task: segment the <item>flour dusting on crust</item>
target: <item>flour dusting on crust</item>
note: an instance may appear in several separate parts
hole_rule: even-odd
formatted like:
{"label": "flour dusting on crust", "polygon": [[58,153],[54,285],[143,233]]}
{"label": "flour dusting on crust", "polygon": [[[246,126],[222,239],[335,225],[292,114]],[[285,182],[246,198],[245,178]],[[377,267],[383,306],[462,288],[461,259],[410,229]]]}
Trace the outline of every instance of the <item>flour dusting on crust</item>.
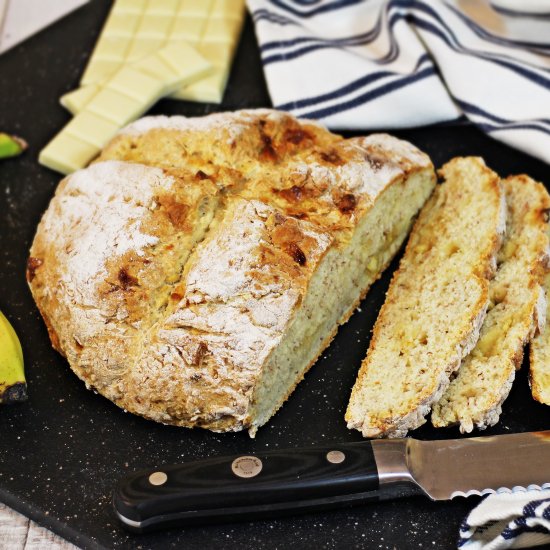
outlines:
{"label": "flour dusting on crust", "polygon": [[66,250],[67,269],[62,273],[63,282],[86,304],[94,302],[97,282],[106,275],[106,261],[132,251],[142,254],[145,247],[157,244],[158,238],[141,231],[142,217],[150,210],[154,188],[170,189],[175,181],[158,169],[114,161],[107,161],[76,172],[66,179],[53,211],[49,210],[43,218],[43,231],[56,237],[57,246]]}

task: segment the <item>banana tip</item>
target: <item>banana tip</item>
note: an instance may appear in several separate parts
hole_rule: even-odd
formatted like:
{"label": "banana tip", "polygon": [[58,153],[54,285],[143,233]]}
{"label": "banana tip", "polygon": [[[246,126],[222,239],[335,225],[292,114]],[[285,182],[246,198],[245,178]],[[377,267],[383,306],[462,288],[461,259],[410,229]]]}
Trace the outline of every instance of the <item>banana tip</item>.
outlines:
{"label": "banana tip", "polygon": [[23,139],[17,136],[12,136],[12,138],[19,146],[21,150],[21,152],[25,151],[28,147],[28,143]]}
{"label": "banana tip", "polygon": [[19,402],[26,401],[28,396],[27,391],[27,384],[24,382],[18,382],[6,388],[2,394],[0,394],[0,404],[11,404]]}

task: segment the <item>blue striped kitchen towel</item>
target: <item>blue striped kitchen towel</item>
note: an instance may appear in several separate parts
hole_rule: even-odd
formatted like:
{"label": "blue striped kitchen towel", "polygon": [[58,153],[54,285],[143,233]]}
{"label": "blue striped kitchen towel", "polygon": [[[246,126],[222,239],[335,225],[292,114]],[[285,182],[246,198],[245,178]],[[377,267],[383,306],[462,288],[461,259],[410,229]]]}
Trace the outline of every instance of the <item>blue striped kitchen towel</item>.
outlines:
{"label": "blue striped kitchen towel", "polygon": [[396,129],[456,120],[464,116],[492,137],[550,163],[550,0],[247,0],[254,21],[270,95],[275,107],[305,118],[315,118],[335,130]]}
{"label": "blue striped kitchen towel", "polygon": [[501,493],[489,495],[470,513],[461,526],[458,546],[459,550],[498,550],[516,548],[525,548],[550,544],[550,490],[531,490],[527,491],[518,489],[511,493]]}

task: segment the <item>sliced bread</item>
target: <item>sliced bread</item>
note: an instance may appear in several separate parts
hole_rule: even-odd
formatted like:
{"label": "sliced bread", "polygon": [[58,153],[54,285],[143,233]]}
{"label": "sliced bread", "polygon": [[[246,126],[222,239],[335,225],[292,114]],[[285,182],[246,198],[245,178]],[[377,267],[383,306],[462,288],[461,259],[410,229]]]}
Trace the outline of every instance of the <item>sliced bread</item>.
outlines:
{"label": "sliced bread", "polygon": [[[538,335],[530,342],[530,366],[529,381],[531,388],[533,398],[537,401],[550,406],[550,324],[547,319],[550,319],[550,271],[545,274],[543,285],[546,297],[546,318],[547,322]],[[545,221],[547,222],[547,230],[550,235],[550,225],[548,225],[548,217],[550,209],[543,213]]]}
{"label": "sliced bread", "polygon": [[[548,240],[545,213],[550,206],[550,197],[543,185],[532,180],[526,176],[515,176],[503,181],[507,205],[507,229],[505,239],[498,255],[498,270],[489,287],[489,310],[481,331],[477,345],[464,360],[457,374],[438,403],[434,405],[431,419],[434,426],[439,427],[459,424],[461,432],[471,432],[475,426],[482,430],[497,423],[502,410],[502,404],[510,392],[516,369],[521,366],[524,346],[544,324],[546,304],[544,291],[541,285],[548,256]],[[535,387],[540,387],[536,378]]]}
{"label": "sliced bread", "polygon": [[416,222],[398,270],[394,275],[383,306],[377,319],[369,349],[354,385],[346,415],[348,427],[358,429],[367,437],[400,437],[424,423],[433,403],[438,401],[448,385],[450,377],[474,346],[487,309],[489,281],[496,269],[496,257],[505,227],[505,208],[504,195],[497,175],[486,167],[481,158],[454,158],[439,171],[445,182],[437,188]]}

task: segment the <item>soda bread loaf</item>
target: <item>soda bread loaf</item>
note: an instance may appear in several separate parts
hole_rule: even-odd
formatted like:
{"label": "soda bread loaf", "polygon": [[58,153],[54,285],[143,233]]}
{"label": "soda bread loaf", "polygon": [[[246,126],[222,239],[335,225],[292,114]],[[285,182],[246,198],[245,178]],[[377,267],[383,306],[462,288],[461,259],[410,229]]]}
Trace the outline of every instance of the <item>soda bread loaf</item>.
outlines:
{"label": "soda bread loaf", "polygon": [[502,181],[507,205],[507,226],[505,238],[497,258],[498,270],[489,287],[489,309],[476,346],[463,361],[457,374],[439,401],[434,406],[431,418],[434,426],[439,427],[459,424],[461,432],[471,432],[475,426],[480,429],[496,424],[502,411],[502,404],[510,392],[516,369],[521,366],[524,346],[545,324],[546,306],[545,293],[542,285],[548,259],[548,243],[546,214],[550,206],[550,197],[544,186],[525,176],[516,176]]}
{"label": "soda bread loaf", "polygon": [[64,179],[37,229],[28,266],[29,286],[48,327],[52,342],[86,384],[128,411],[165,423],[223,431],[247,429],[253,435],[280,407],[401,246],[415,216],[435,187],[435,175],[429,158],[410,144],[383,134],[345,140],[318,126],[275,111],[262,110],[212,115],[201,119],[150,117],[130,125],[107,146],[97,163]]}
{"label": "soda bread loaf", "polygon": [[424,423],[433,403],[437,402],[449,384],[450,377],[476,343],[488,304],[488,286],[496,268],[496,257],[505,227],[505,210],[504,195],[497,175],[486,167],[481,158],[455,158],[439,171],[445,182],[437,187],[415,224],[398,270],[394,275],[374,328],[368,352],[357,377],[346,414],[348,427],[358,429],[367,437],[400,437]]}

